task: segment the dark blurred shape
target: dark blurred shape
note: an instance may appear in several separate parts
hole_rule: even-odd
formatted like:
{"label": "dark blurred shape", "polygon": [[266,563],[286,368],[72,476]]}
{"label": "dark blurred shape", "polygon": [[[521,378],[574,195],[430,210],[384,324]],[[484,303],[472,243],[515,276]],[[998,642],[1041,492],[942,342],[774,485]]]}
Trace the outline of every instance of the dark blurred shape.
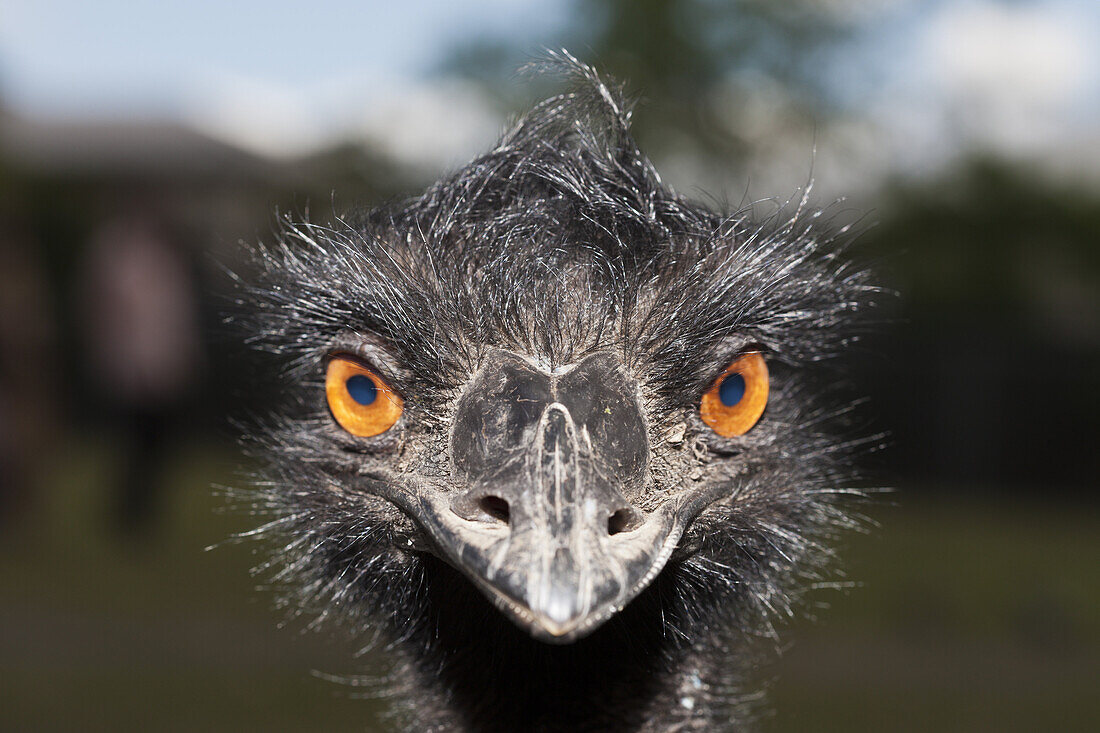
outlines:
{"label": "dark blurred shape", "polygon": [[[33,119],[5,110],[0,103],[0,217],[5,225],[0,244],[0,330],[0,442],[5,504],[26,504],[36,465],[47,463],[40,424],[51,423],[54,403],[65,406],[56,423],[58,437],[104,434],[104,447],[124,464],[111,499],[113,522],[122,529],[151,530],[164,485],[159,474],[172,453],[188,441],[231,441],[227,419],[263,409],[271,392],[245,362],[240,334],[222,327],[229,283],[219,267],[241,268],[242,242],[263,241],[277,225],[277,210],[298,218],[330,219],[350,206],[403,192],[417,185],[383,153],[348,144],[301,159],[265,158],[217,140],[177,122],[134,119]],[[33,341],[67,334],[55,352]],[[102,490],[89,477],[89,491]]]}
{"label": "dark blurred shape", "polygon": [[9,114],[3,121],[3,153],[13,167],[41,175],[69,179],[84,176],[117,178],[172,179],[178,182],[228,175],[232,178],[261,177],[269,173],[271,166],[265,161],[227,144],[216,141],[179,123],[150,120],[32,120]]}
{"label": "dark blurred shape", "polygon": [[55,380],[58,374],[55,346],[56,333],[49,287],[36,251],[23,227],[15,221],[0,217],[0,526],[15,520],[30,507],[44,467],[49,458],[49,448],[56,438],[58,395]]}
{"label": "dark blurred shape", "polygon": [[1100,196],[1093,190],[1041,180],[1029,168],[978,158],[943,177],[924,182],[900,182],[886,190],[879,222],[862,236],[856,246],[902,294],[892,325],[865,350],[874,352],[860,381],[870,386],[879,420],[895,434],[888,457],[890,473],[906,480],[970,491],[1035,488],[1093,492],[1100,472],[1100,455],[1094,448],[1100,433],[1100,220]]}
{"label": "dark blurred shape", "polygon": [[107,394],[120,402],[154,405],[176,401],[194,383],[199,353],[199,342],[192,269],[183,251],[171,242],[167,232],[147,212],[122,215],[99,226],[86,255],[81,315],[85,319],[87,343],[92,369]]}
{"label": "dark blurred shape", "polygon": [[139,529],[154,519],[162,486],[162,466],[167,446],[198,381],[201,353],[195,274],[186,249],[174,240],[163,222],[157,220],[149,206],[108,219],[95,232],[86,253],[82,275],[80,312],[91,374],[108,412],[122,433],[126,466],[117,491],[115,513],[120,527],[127,532]]}

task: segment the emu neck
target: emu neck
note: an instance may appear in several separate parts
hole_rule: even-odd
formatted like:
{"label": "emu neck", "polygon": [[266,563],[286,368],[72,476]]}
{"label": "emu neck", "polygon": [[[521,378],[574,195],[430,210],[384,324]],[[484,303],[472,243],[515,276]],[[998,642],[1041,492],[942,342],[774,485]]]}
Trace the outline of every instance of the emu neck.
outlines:
{"label": "emu neck", "polygon": [[704,695],[692,696],[686,704],[683,690],[701,687],[698,652],[673,635],[661,607],[661,583],[656,583],[617,617],[589,636],[569,645],[555,646],[536,641],[493,608],[476,589],[447,566],[432,560],[425,579],[429,618],[424,637],[410,643],[428,643],[432,653],[409,655],[416,686],[435,702],[409,711],[416,728],[427,730],[484,731],[625,731],[664,730],[709,717]]}

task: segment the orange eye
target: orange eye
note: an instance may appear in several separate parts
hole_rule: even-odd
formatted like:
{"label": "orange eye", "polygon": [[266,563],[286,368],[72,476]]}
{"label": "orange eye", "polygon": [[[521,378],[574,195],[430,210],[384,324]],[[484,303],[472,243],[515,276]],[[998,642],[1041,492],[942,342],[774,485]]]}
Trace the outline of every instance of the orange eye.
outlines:
{"label": "orange eye", "polygon": [[753,351],[733,361],[702,397],[700,405],[700,418],[721,437],[733,437],[745,434],[758,422],[766,407],[769,389],[768,371],[762,355]]}
{"label": "orange eye", "polygon": [[329,407],[337,422],[348,432],[359,437],[372,437],[384,433],[396,423],[403,411],[403,401],[377,374],[354,359],[336,356],[329,361],[326,376],[326,394]]}

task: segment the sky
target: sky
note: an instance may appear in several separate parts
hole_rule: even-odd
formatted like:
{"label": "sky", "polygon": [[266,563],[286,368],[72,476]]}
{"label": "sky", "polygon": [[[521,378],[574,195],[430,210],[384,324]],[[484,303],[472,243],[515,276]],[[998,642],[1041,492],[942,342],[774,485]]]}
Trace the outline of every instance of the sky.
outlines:
{"label": "sky", "polygon": [[363,77],[421,76],[433,66],[456,40],[483,32],[510,32],[522,27],[549,33],[560,23],[567,6],[560,2],[516,2],[508,0],[469,0],[459,3],[436,0],[387,1],[317,0],[308,4],[283,0],[239,0],[231,2],[204,0],[159,0],[155,2],[112,0],[0,0],[0,75],[7,93],[20,105],[51,111],[94,112],[97,108],[170,109],[198,87],[220,78],[243,79],[255,84],[299,88]]}
{"label": "sky", "polygon": [[[495,139],[503,120],[481,89],[436,73],[445,54],[464,39],[499,34],[537,51],[553,46],[572,9],[569,0],[374,1],[322,0],[309,4],[276,0],[123,2],[119,0],[0,0],[0,102],[30,118],[152,118],[177,120],[260,154],[293,157],[348,138],[382,146],[398,161],[427,171],[457,164]],[[857,19],[861,29],[836,58],[836,95],[849,114],[819,136],[817,170],[833,168],[844,185],[855,185],[899,168],[914,171],[935,167],[970,149],[987,149],[1084,168],[1100,166],[1100,1],[1080,0],[828,0]],[[810,141],[796,141],[792,169],[805,168]]]}

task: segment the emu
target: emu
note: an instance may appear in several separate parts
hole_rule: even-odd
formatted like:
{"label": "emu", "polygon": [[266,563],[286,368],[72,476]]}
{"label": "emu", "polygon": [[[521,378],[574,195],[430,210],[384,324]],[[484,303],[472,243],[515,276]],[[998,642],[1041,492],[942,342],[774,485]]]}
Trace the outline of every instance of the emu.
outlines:
{"label": "emu", "polygon": [[752,675],[777,638],[773,622],[794,612],[806,590],[825,577],[835,533],[853,524],[845,507],[855,440],[830,437],[841,410],[814,381],[822,361],[845,350],[875,292],[866,272],[846,262],[839,236],[805,202],[760,221],[748,210],[725,215],[671,192],[631,138],[629,106],[589,67],[566,57],[570,89],[535,106],[487,153],[412,198],[324,225],[289,222],[275,246],[257,247],[258,275],[243,286],[241,316],[256,346],[278,356],[288,384],[277,414],[249,433],[267,468],[248,498],[270,520],[252,534],[272,540],[270,569],[291,610],[348,627],[360,644],[387,649],[393,728],[439,731],[612,731],[741,730],[751,727],[760,695]]}

